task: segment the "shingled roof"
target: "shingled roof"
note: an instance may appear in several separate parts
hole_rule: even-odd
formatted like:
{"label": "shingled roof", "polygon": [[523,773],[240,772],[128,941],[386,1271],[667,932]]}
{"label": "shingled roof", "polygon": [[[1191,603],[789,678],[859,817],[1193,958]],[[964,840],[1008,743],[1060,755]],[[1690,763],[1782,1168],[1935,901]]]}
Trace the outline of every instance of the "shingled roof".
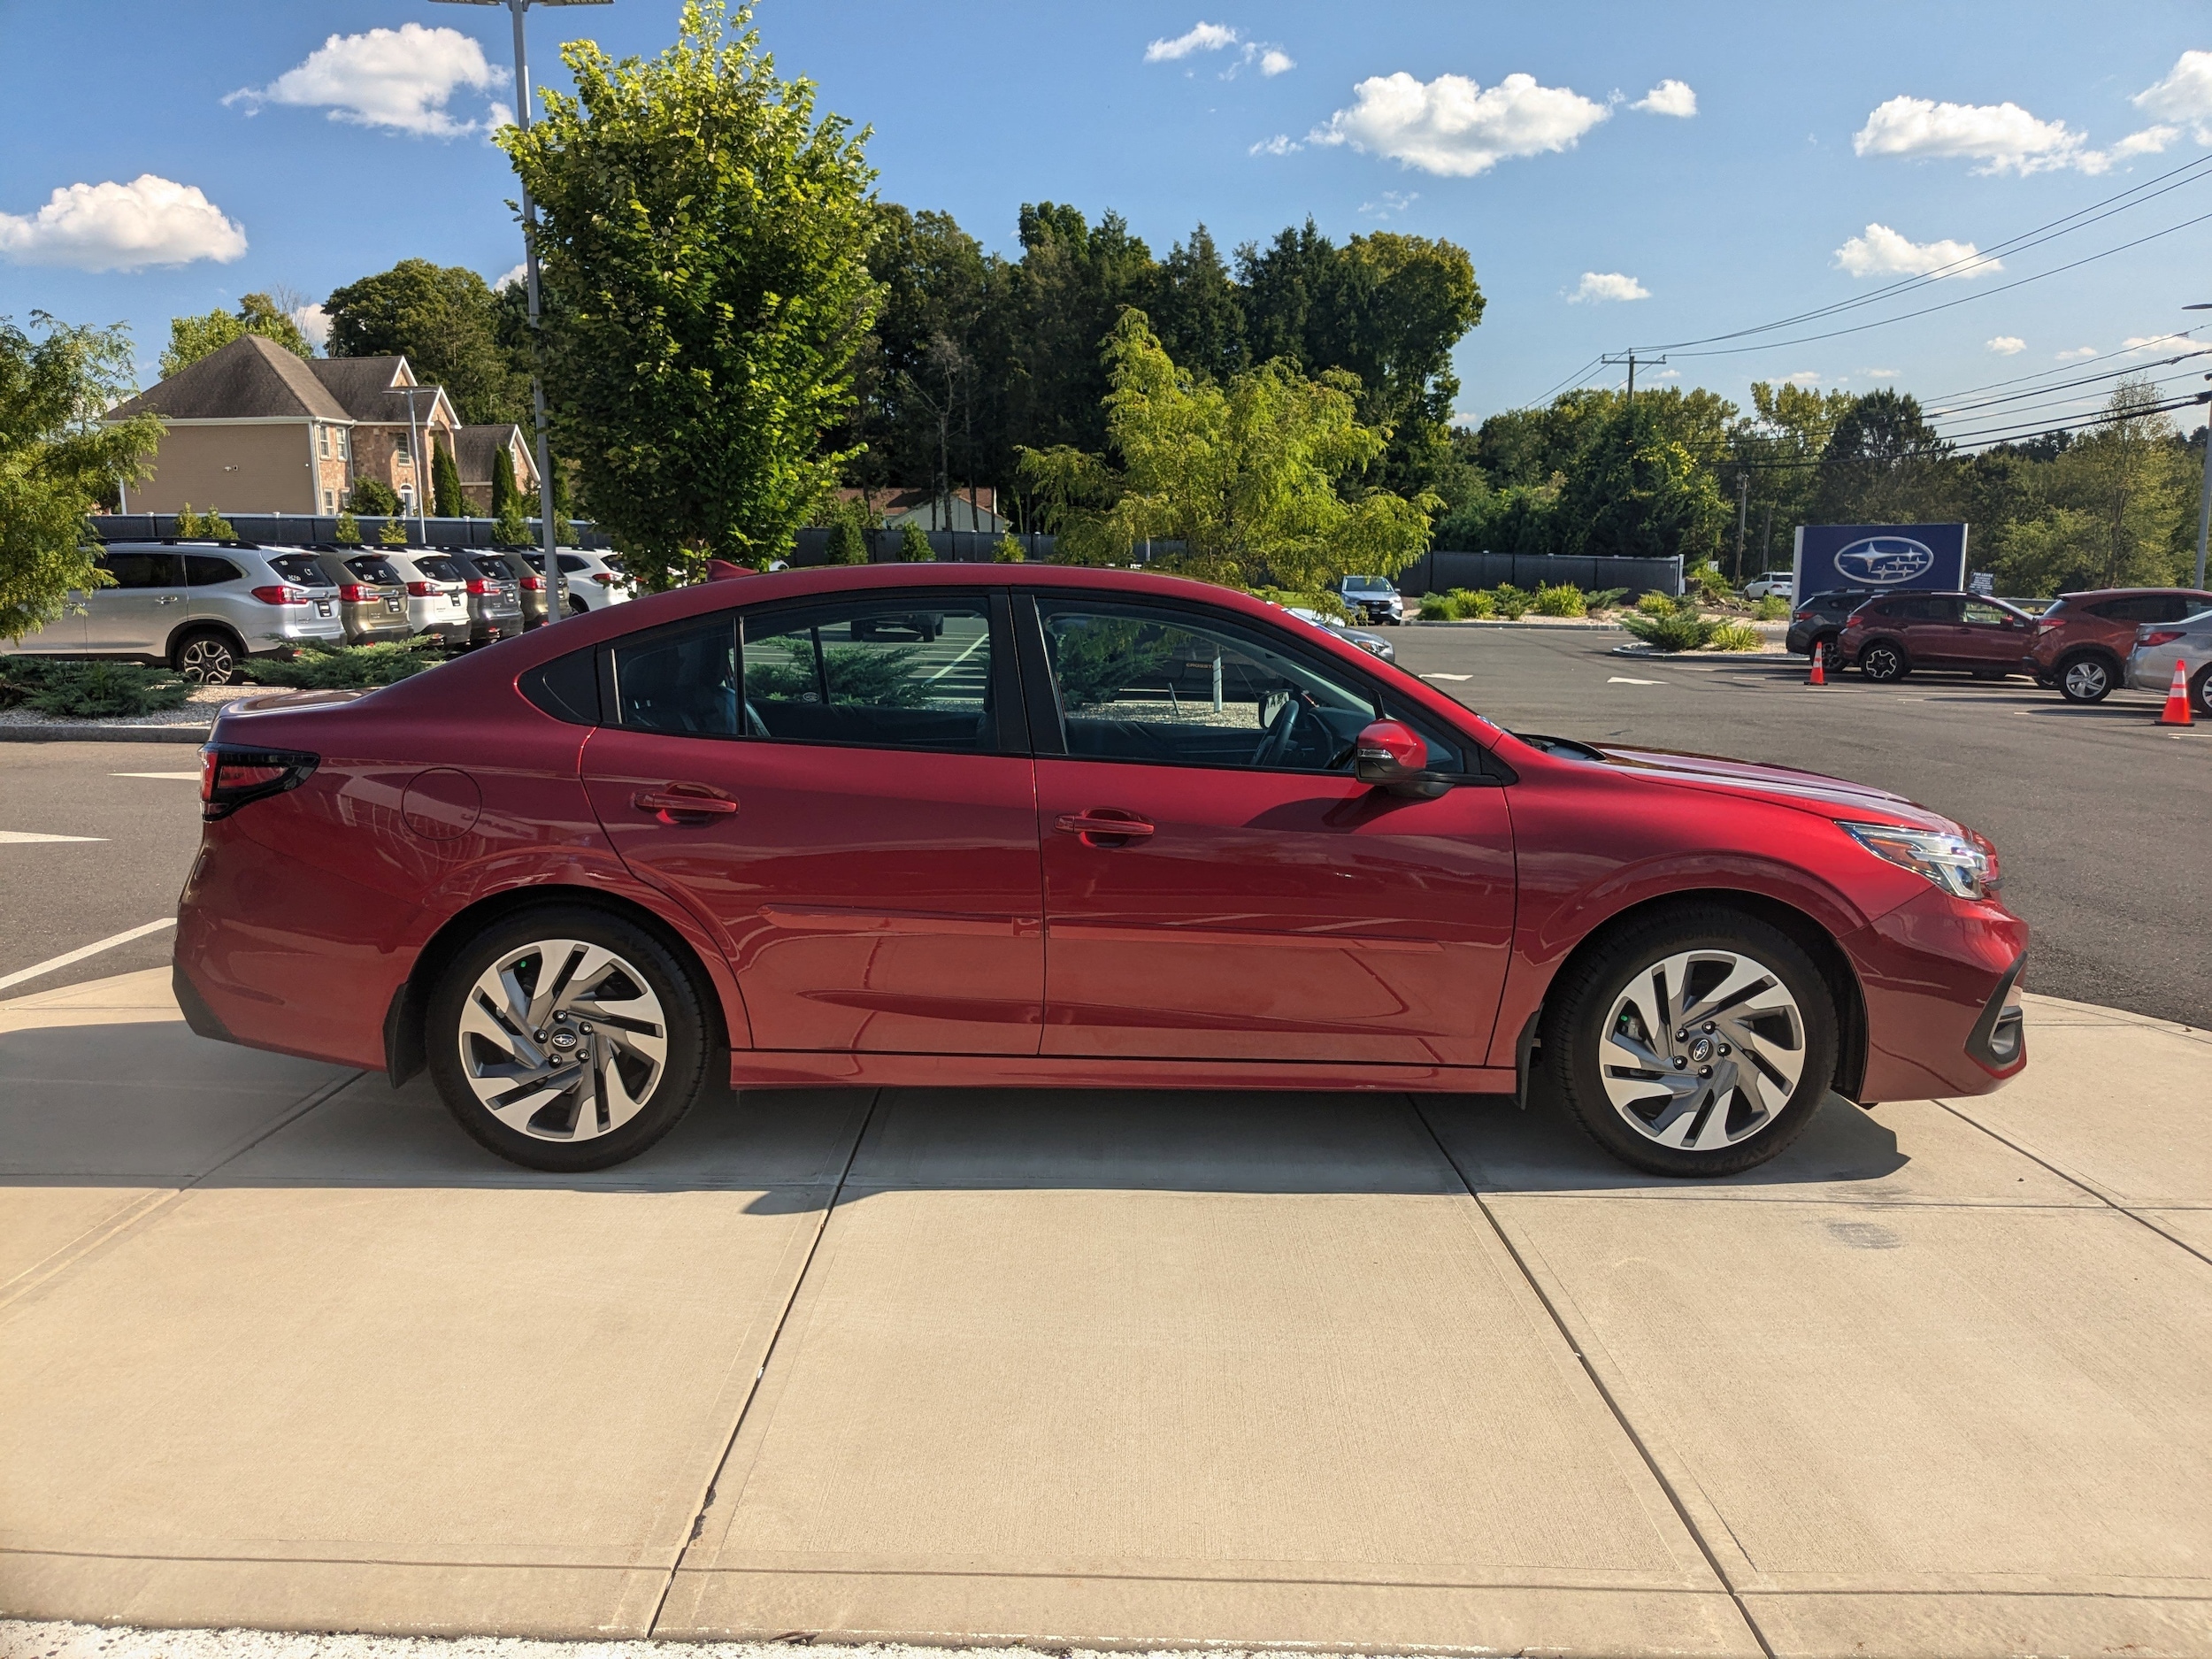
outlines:
{"label": "shingled roof", "polygon": [[324,364],[312,364],[260,335],[244,334],[111,411],[110,419],[119,419],[150,412],[173,419],[190,419],[286,417],[343,421],[349,412],[314,372]]}
{"label": "shingled roof", "polygon": [[[502,449],[510,446],[521,429],[513,423],[461,426],[455,434],[455,456],[459,477],[464,484],[488,484],[492,478],[494,456]],[[519,472],[516,480],[518,486],[525,482]],[[528,455],[526,444],[524,449],[526,463]]]}

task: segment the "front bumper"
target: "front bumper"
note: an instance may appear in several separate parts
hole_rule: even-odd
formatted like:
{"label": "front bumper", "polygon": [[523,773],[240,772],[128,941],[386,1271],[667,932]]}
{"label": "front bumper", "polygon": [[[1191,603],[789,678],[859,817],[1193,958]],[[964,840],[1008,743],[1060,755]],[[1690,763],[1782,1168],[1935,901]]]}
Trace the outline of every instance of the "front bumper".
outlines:
{"label": "front bumper", "polygon": [[1839,941],[1856,970],[1867,1018],[1866,1065],[1859,1098],[1866,1102],[1976,1095],[1992,1091],[2024,1068],[2028,1056],[2016,995],[2030,935],[2026,923],[1995,902],[1957,900],[1932,887]]}

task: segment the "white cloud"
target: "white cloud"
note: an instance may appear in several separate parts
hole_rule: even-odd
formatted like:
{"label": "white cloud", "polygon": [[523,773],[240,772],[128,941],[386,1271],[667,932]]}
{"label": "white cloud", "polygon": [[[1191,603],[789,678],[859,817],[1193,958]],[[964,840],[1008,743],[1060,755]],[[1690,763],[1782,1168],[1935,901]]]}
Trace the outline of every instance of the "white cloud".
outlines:
{"label": "white cloud", "polygon": [[[2162,153],[2180,137],[2181,130],[2177,126],[2161,124],[2138,132],[2124,138],[2104,153],[2115,159],[2123,159],[2138,155]],[[2212,142],[2212,136],[2200,138],[2200,142]]]}
{"label": "white cloud", "polygon": [[1387,190],[1381,193],[1379,202],[1363,203],[1357,211],[1363,214],[1371,214],[1386,219],[1409,208],[1419,196],[1419,192],[1402,192]]}
{"label": "white cloud", "polygon": [[1686,119],[1697,114],[1697,103],[1695,92],[1684,81],[1670,78],[1663,81],[1629,107],[1654,114]]}
{"label": "white cloud", "polygon": [[[2165,78],[2132,98],[2135,105],[2153,116],[2170,121],[2193,123],[2199,143],[2212,143],[2212,51],[2185,50]],[[2134,134],[2124,146],[2147,135]],[[2153,127],[2150,132],[2170,130]]]}
{"label": "white cloud", "polygon": [[2027,349],[2024,339],[2016,336],[1997,335],[1985,342],[1986,349],[2004,357],[2016,355]]}
{"label": "white cloud", "polygon": [[307,340],[319,350],[326,347],[332,323],[323,305],[316,303],[308,303],[294,307],[288,314]]}
{"label": "white cloud", "polygon": [[1634,301],[1649,297],[1648,290],[1634,277],[1618,273],[1605,273],[1585,272],[1577,288],[1567,296],[1570,303]]}
{"label": "white cloud", "polygon": [[1487,90],[1466,77],[1447,73],[1425,84],[1403,71],[1386,77],[1371,77],[1356,85],[1356,103],[1308,134],[1310,142],[1335,145],[1348,142],[1363,152],[1383,155],[1429,172],[1449,176],[1471,176],[1486,171],[1501,159],[1565,150],[1609,116],[1607,108],[1567,88],[1540,87],[1531,75],[1515,73]]}
{"label": "white cloud", "polygon": [[2055,354],[2056,360],[2063,362],[2081,359],[2097,356],[2097,349],[2092,345],[2078,348],[2063,349]]}
{"label": "white cloud", "polygon": [[1785,383],[1808,387],[1818,385],[1824,378],[1817,371],[1806,370],[1797,372],[1785,377]]}
{"label": "white cloud", "polygon": [[512,116],[496,104],[485,121],[457,120],[445,106],[463,87],[480,93],[510,81],[509,73],[488,62],[477,41],[457,30],[407,22],[396,30],[377,27],[357,35],[332,35],[305,59],[265,87],[242,88],[224,98],[224,104],[243,103],[250,115],[265,103],[328,108],[330,119],[423,135],[449,138],[487,129]]}
{"label": "white cloud", "polygon": [[2183,333],[2170,333],[2154,336],[2129,336],[2124,342],[2124,349],[2130,357],[2170,355],[2185,351],[2200,351],[2203,349]]}
{"label": "white cloud", "polygon": [[527,275],[527,264],[524,262],[517,265],[494,280],[490,285],[495,292],[503,289],[510,286],[525,282]]}
{"label": "white cloud", "polygon": [[1855,277],[1886,275],[1922,275],[1942,270],[1947,276],[1970,279],[1984,273],[2002,270],[2001,261],[1992,259],[1962,271],[1946,269],[1975,258],[1978,250],[1973,243],[1941,239],[1918,244],[1887,226],[1870,222],[1863,234],[1852,236],[1835,252],[1835,265]]}
{"label": "white cloud", "polygon": [[1893,368],[1868,368],[1860,372],[1866,377],[1878,379],[1896,379],[1900,372]]}
{"label": "white cloud", "polygon": [[207,258],[224,264],[242,257],[248,247],[245,233],[196,188],[145,173],[127,184],[114,181],[57,188],[44,205],[31,216],[0,213],[0,256],[22,265],[59,266],[95,272],[179,265]]}
{"label": "white cloud", "polygon": [[1194,52],[1217,50],[1237,43],[1239,36],[1233,27],[1202,21],[1179,37],[1156,39],[1148,45],[1143,60],[1148,63],[1179,60]]}
{"label": "white cloud", "polygon": [[1985,164],[1975,171],[1985,173],[2029,173],[2072,165],[2088,172],[2102,171],[2106,157],[2084,150],[2085,136],[2068,128],[2062,121],[2044,121],[2010,101],[1993,105],[1973,105],[1898,96],[1875,108],[1853,140],[1856,155],[1970,158]]}
{"label": "white cloud", "polygon": [[1284,156],[1303,147],[1286,134],[1279,134],[1270,138],[1255,142],[1248,148],[1248,154],[1255,156],[1262,155]]}
{"label": "white cloud", "polygon": [[1285,51],[1279,48],[1267,48],[1260,56],[1259,65],[1263,76],[1271,78],[1295,68],[1295,61]]}

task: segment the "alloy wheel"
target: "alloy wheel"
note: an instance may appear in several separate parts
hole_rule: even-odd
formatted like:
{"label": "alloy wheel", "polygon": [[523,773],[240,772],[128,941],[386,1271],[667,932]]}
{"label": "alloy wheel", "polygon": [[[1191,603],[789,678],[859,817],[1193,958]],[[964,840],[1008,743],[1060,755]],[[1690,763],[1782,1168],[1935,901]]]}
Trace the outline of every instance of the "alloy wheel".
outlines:
{"label": "alloy wheel", "polygon": [[1876,645],[1866,649],[1860,657],[1862,672],[1867,679],[1879,682],[1901,678],[1903,671],[1903,662],[1895,648],[1886,645]]}
{"label": "alloy wheel", "polygon": [[1806,1025],[1798,1003],[1775,969],[1742,952],[1703,948],[1675,953],[1640,971],[1617,990],[1599,1039],[1599,1068],[1607,1096],[1621,1120],[1646,1141],[1678,1150],[1709,1151],[1737,1145],[1767,1127],[1794,1095],[1806,1062]]}
{"label": "alloy wheel", "polygon": [[2062,686],[2062,694],[2070,700],[2080,702],[2094,702],[2101,700],[2111,689],[2112,677],[2107,665],[2093,658],[2084,658],[2070,664],[2063,672]]}
{"label": "alloy wheel", "polygon": [[485,1110],[507,1127],[536,1139],[575,1142],[606,1135],[634,1118],[652,1097],[667,1067],[668,1026],[664,1011],[643,973],[611,950],[587,941],[564,938],[536,941],[506,952],[484,971],[469,991],[459,1022],[458,1041],[463,1077]]}
{"label": "alloy wheel", "polygon": [[178,655],[178,670],[185,679],[200,684],[224,685],[230,682],[235,669],[235,657],[229,646],[219,639],[204,635],[185,641]]}

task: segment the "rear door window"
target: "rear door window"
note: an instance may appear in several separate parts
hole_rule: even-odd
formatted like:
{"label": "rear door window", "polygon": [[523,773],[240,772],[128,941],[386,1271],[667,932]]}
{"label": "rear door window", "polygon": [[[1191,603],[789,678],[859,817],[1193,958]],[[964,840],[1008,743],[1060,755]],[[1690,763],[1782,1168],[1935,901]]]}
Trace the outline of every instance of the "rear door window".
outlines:
{"label": "rear door window", "polygon": [[227,558],[201,554],[184,555],[188,585],[194,587],[204,587],[242,580],[243,572],[236,564]]}
{"label": "rear door window", "polygon": [[736,625],[726,611],[706,618],[618,641],[610,650],[616,723],[633,729],[665,734],[731,738],[741,734]]}
{"label": "rear door window", "polygon": [[870,596],[748,616],[742,628],[746,730],[752,735],[789,741],[956,752],[991,752],[998,748],[994,643],[988,596],[940,589],[890,598]]}
{"label": "rear door window", "polygon": [[111,552],[104,555],[98,563],[114,580],[116,587],[127,589],[144,589],[179,587],[182,585],[181,557],[173,552],[156,551],[152,552]]}
{"label": "rear door window", "polygon": [[488,557],[476,557],[471,561],[483,577],[503,582],[510,582],[514,580],[513,573],[503,561]]}
{"label": "rear door window", "polygon": [[1894,612],[1904,619],[1917,622],[1956,622],[1959,618],[1959,601],[1950,596],[1929,595],[1909,596],[1900,601]]}

